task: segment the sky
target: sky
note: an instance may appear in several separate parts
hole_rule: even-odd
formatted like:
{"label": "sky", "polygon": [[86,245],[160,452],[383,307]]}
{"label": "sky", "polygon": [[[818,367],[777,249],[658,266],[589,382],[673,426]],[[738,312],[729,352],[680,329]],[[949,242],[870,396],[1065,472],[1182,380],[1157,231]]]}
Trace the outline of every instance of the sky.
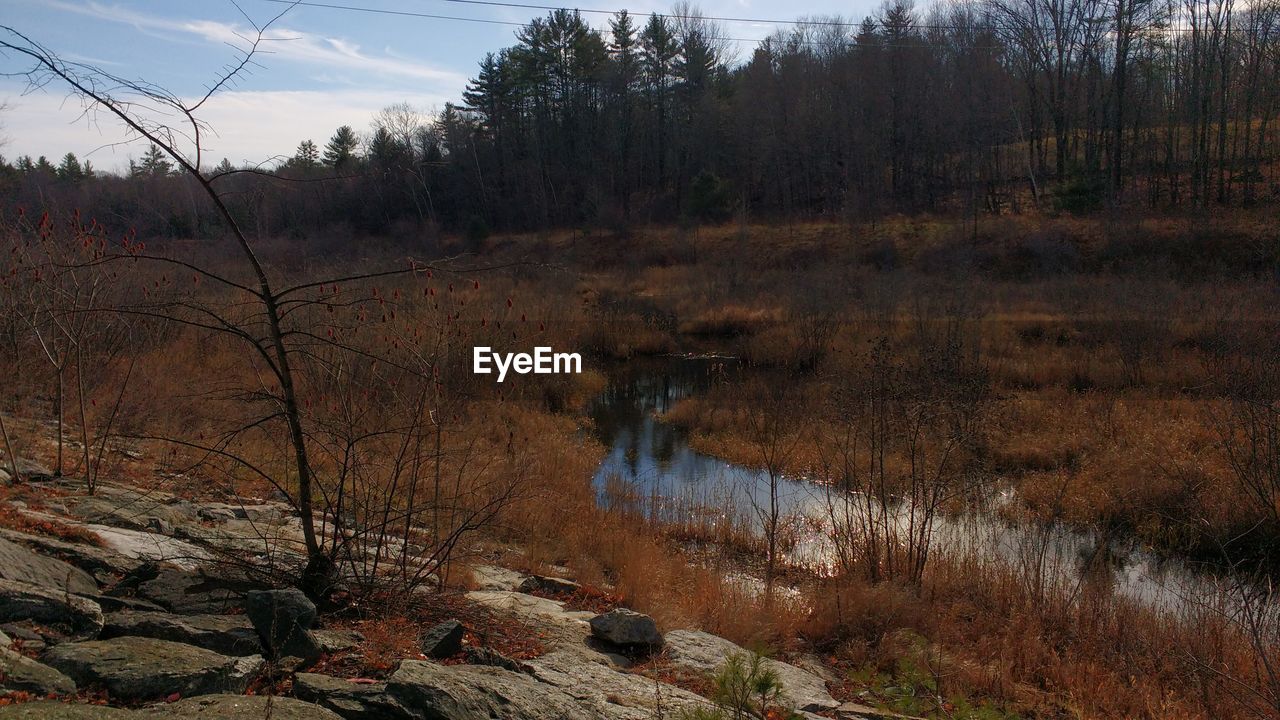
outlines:
{"label": "sky", "polygon": [[[487,23],[362,12],[350,9],[284,5],[272,0],[25,0],[0,0],[0,24],[9,25],[68,60],[91,64],[120,77],[150,81],[184,98],[201,96],[246,42],[241,38],[286,10],[271,26],[256,66],[202,108],[201,117],[214,132],[202,142],[205,157],[215,163],[224,157],[238,165],[291,155],[299,142],[308,138],[321,146],[344,123],[364,133],[379,108],[406,102],[427,113],[457,99],[485,53],[513,45],[516,28],[546,11],[439,0],[315,0],[332,5],[478,19]],[[0,156],[45,155],[56,163],[68,151],[104,170],[121,171],[145,146],[127,142],[125,128],[102,114],[86,116],[80,103],[56,86],[31,91],[21,79],[0,77]],[[697,4],[706,15],[790,20],[802,16],[838,15],[860,18],[872,10],[875,0],[809,0],[803,7],[780,0],[702,0]],[[601,4],[580,7],[612,11],[625,7],[633,14],[670,10],[669,0],[595,0]],[[749,39],[764,37],[780,26],[756,22],[724,23],[730,37]],[[0,55],[0,74],[21,71],[25,66],[17,57]],[[585,14],[592,26],[607,28],[607,14]],[[751,43],[734,43],[740,57],[749,56]],[[556,5],[560,0],[515,0],[526,4]]]}

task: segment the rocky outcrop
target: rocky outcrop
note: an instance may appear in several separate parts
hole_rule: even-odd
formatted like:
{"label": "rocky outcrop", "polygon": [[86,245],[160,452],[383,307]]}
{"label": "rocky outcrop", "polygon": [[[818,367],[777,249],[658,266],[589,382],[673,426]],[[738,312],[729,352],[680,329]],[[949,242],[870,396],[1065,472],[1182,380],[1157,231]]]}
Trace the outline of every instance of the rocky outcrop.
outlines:
{"label": "rocky outcrop", "polygon": [[7,720],[139,720],[145,716],[136,711],[113,708],[97,705],[73,704],[54,701],[40,701],[0,707],[0,719]]}
{"label": "rocky outcrop", "polygon": [[55,669],[28,658],[11,649],[0,648],[0,695],[6,692],[21,691],[43,696],[52,694],[63,695],[73,694],[76,690],[76,684],[68,677]]}
{"label": "rocky outcrop", "polygon": [[230,657],[208,650],[170,641],[137,637],[121,637],[116,639],[60,644],[46,651],[42,659],[80,684],[104,686],[112,697],[125,700],[139,700],[167,696],[174,693],[185,696],[215,693],[242,693],[265,663],[260,656]]}
{"label": "rocky outcrop", "polygon": [[[700,631],[678,630],[667,633],[665,637],[665,649],[668,659],[676,666],[703,673],[714,673],[722,666],[728,656],[735,654],[747,654],[746,650],[726,639]],[[823,680],[810,672],[786,663],[770,659],[765,662],[778,676],[788,703],[798,710],[820,712],[834,709],[840,705],[829,693]]]}
{"label": "rocky outcrop", "polygon": [[157,718],[216,720],[340,720],[340,716],[318,705],[289,698],[268,696],[209,695],[185,699],[140,713],[139,720]]}
{"label": "rocky outcrop", "polygon": [[0,538],[0,579],[22,582],[77,594],[97,594],[98,585],[94,578],[84,571],[63,561],[35,553],[28,549],[6,539]]}
{"label": "rocky outcrop", "polygon": [[41,554],[56,558],[75,566],[95,576],[100,582],[109,579],[111,575],[124,575],[138,566],[138,561],[107,549],[80,543],[75,543],[49,537],[29,534],[7,529],[0,528],[0,537],[33,550]]}
{"label": "rocky outcrop", "polygon": [[187,615],[183,616],[160,612],[124,611],[106,614],[101,637],[105,639],[126,636],[146,637],[180,642],[231,656],[259,655],[263,653],[263,647],[253,626],[247,617],[240,615]]}
{"label": "rocky outcrop", "polygon": [[599,640],[621,647],[648,650],[661,646],[664,641],[653,619],[647,615],[623,608],[618,608],[596,616],[589,620],[592,636]]}
{"label": "rocky outcrop", "polygon": [[573,697],[557,688],[541,683],[527,675],[487,666],[446,666],[424,661],[405,660],[387,682],[387,693],[404,707],[413,709],[434,720],[473,720],[477,718],[488,718],[494,720],[531,720],[535,718],[556,718],[560,720],[595,720],[602,716],[585,711]]}
{"label": "rocky outcrop", "polygon": [[245,597],[246,614],[271,657],[276,659],[288,657],[296,658],[307,664],[312,663],[322,655],[322,647],[309,631],[316,618],[316,606],[298,589],[251,591]]}
{"label": "rocky outcrop", "polygon": [[200,571],[185,570],[178,567],[150,565],[140,569],[133,590],[135,595],[176,613],[189,614],[219,614],[242,607],[245,592],[262,586],[228,573],[215,575]]}
{"label": "rocky outcrop", "polygon": [[371,683],[361,683],[325,675],[309,673],[297,673],[293,685],[294,696],[302,700],[318,704],[334,712],[347,720],[395,720],[399,718],[411,718],[415,716],[389,694],[385,682]]}
{"label": "rocky outcrop", "polygon": [[10,622],[18,620],[30,620],[65,629],[70,633],[82,637],[94,637],[101,631],[103,624],[103,614],[100,607],[93,601],[61,591],[27,583],[0,579],[0,622]]}
{"label": "rocky outcrop", "polygon": [[0,707],[0,718],[7,720],[152,720],[198,718],[205,720],[338,720],[340,716],[316,705],[289,698],[263,696],[205,695],[151,708],[128,710],[95,705],[71,704],[52,701],[34,702]]}

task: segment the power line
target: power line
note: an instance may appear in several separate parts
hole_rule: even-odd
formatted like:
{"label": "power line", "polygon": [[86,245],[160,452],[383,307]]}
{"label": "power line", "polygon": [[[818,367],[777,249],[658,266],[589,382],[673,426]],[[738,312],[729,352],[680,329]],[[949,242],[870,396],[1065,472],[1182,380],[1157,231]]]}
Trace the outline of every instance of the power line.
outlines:
{"label": "power line", "polygon": [[[433,14],[414,11],[373,8],[307,0],[261,0],[265,2],[295,6],[414,18],[448,20],[518,27],[525,27],[527,23],[479,18]],[[757,19],[753,20],[657,13],[652,14],[669,19],[699,19],[722,22],[776,23],[780,24],[854,27],[854,23],[827,21],[810,22],[797,20],[787,21]],[[490,0],[440,0],[446,2],[555,11],[559,10],[584,13],[617,14],[611,11],[582,9],[530,4],[501,2]],[[797,42],[804,45],[827,46],[847,44],[847,41],[829,40],[789,39],[788,42]],[[711,36],[707,40],[760,44],[771,38],[744,38]],[[923,45],[912,45],[877,43],[877,47],[906,48],[917,48]],[[966,46],[970,49],[1001,49],[997,46]]]}
{"label": "power line", "polygon": [[[523,27],[526,23],[456,16],[439,15],[414,11],[367,7],[309,0],[262,0],[278,4],[417,18],[450,20]],[[864,23],[834,19],[780,19],[727,16],[708,16],[699,14],[655,13],[649,14],[672,20],[698,20],[766,25],[783,25],[807,27],[861,28]],[[613,16],[622,11],[593,8],[578,8],[501,0],[438,0],[444,2],[465,5],[555,11],[563,11]],[[985,24],[966,26],[931,23],[910,23],[909,28],[913,30],[960,31],[993,31],[1020,32],[1026,28]],[[1215,30],[1205,28],[1198,31],[1206,33],[1248,33],[1250,28],[1228,27]],[[1186,27],[1162,27],[1157,30],[1163,33],[1194,33],[1198,29]],[[738,38],[713,38],[723,40],[761,43],[764,39]]]}

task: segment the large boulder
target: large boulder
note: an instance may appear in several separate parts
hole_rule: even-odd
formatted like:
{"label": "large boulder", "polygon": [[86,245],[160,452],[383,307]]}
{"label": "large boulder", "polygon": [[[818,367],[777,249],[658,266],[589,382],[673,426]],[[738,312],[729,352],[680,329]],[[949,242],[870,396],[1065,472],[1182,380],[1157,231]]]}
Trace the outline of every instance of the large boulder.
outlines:
{"label": "large boulder", "polygon": [[663,637],[658,631],[656,624],[650,616],[623,608],[618,608],[596,616],[589,621],[593,637],[611,644],[630,648],[647,649],[655,648],[662,645]]}
{"label": "large boulder", "polygon": [[304,593],[296,589],[250,591],[245,598],[245,612],[272,658],[295,657],[307,663],[315,662],[323,652],[320,644],[309,631],[316,618],[316,607]]}
{"label": "large boulder", "polygon": [[20,691],[42,696],[54,694],[59,695],[69,695],[76,692],[76,684],[68,677],[55,669],[31,659],[11,649],[0,648],[0,694],[7,692]]}
{"label": "large boulder", "polygon": [[93,601],[53,589],[18,581],[0,580],[0,622],[9,622],[21,620],[33,620],[40,623],[67,629],[70,633],[84,637],[96,636],[103,627],[103,615],[100,607]]}
{"label": "large boulder", "polygon": [[425,661],[405,660],[387,682],[386,692],[400,704],[434,720],[473,720],[480,717],[495,720],[533,720],[547,718],[562,720],[594,720],[600,716],[586,711],[570,696],[558,688],[542,683],[527,675],[487,666],[445,666]]}
{"label": "large boulder", "polygon": [[[665,651],[670,662],[678,667],[705,673],[716,673],[731,654],[749,654],[745,649],[723,638],[700,631],[678,630],[667,633],[665,637]],[[840,705],[829,693],[823,680],[813,673],[783,662],[767,659],[766,665],[778,674],[785,700],[797,710],[815,712],[832,710]]]}
{"label": "large boulder", "polygon": [[0,538],[0,579],[29,583],[53,590],[78,594],[96,594],[99,586],[92,576],[80,569],[63,561],[36,553],[6,539]]}
{"label": "large boulder", "polygon": [[250,696],[219,694],[188,698],[169,704],[149,709],[142,714],[141,718],[164,718],[216,720],[340,720],[340,716],[315,704],[285,697],[265,696]]}
{"label": "large boulder", "polygon": [[81,685],[102,685],[115,699],[140,700],[166,696],[175,693],[185,696],[218,693],[243,693],[252,679],[265,665],[261,656],[232,657],[177,642],[139,637],[121,637],[116,639],[60,644],[46,651],[42,659],[48,664],[64,673]]}
{"label": "large boulder", "polygon": [[294,697],[320,705],[336,713],[346,720],[395,720],[401,718],[413,718],[414,714],[407,710],[386,692],[386,683],[357,683],[350,680],[320,674],[299,673],[294,677],[293,688]]}
{"label": "large boulder", "polygon": [[566,650],[558,650],[527,661],[535,678],[542,682],[556,687],[575,699],[579,705],[590,710],[593,716],[645,720],[663,716],[680,717],[681,710],[708,707],[710,703],[706,699],[682,688],[635,673],[619,671],[612,665],[594,661],[579,653]]}
{"label": "large boulder", "polygon": [[162,612],[126,611],[106,614],[101,635],[103,639],[126,636],[146,637],[180,642],[232,656],[261,655],[263,648],[256,631],[247,617],[240,615],[175,615]]}

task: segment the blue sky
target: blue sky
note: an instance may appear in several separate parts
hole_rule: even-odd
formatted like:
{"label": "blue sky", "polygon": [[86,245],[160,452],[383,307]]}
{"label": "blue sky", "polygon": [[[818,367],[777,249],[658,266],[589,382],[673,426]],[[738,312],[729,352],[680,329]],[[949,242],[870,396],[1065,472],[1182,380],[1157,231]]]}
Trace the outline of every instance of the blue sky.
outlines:
{"label": "blue sky", "polygon": [[[258,68],[208,105],[203,117],[217,134],[203,143],[208,156],[255,163],[293,151],[299,141],[311,138],[321,145],[338,125],[348,124],[364,132],[377,109],[403,101],[427,112],[457,99],[483,54],[512,44],[516,26],[382,15],[314,7],[293,7],[273,27]],[[3,21],[70,59],[95,64],[115,74],[154,82],[184,97],[202,95],[205,86],[236,54],[227,43],[244,44],[236,35],[250,31],[249,21],[230,0],[0,0]],[[104,169],[120,169],[141,152],[137,144],[117,145],[126,137],[121,127],[102,117],[96,123],[82,117],[79,104],[54,88],[29,94],[18,81],[0,79],[0,100],[9,106],[0,116],[1,153],[7,157],[47,155],[54,160],[70,150]],[[871,11],[876,0],[814,0],[802,7],[779,0],[704,0],[697,5],[708,15],[789,19],[804,15],[842,15],[859,18]],[[331,0],[333,4],[475,18],[520,24],[543,12],[537,10],[457,4],[441,0]],[[634,14],[670,10],[668,1],[600,0],[590,8],[613,10],[625,6]],[[257,23],[265,22],[285,8],[268,0],[239,0],[240,9]],[[729,23],[724,26],[732,37],[760,38],[776,26],[756,23]],[[17,70],[15,58],[0,57],[0,71]],[[593,26],[606,27],[605,15],[586,15]],[[738,43],[739,53],[745,58],[750,45]],[[548,0],[531,0],[533,4],[556,5]]]}

